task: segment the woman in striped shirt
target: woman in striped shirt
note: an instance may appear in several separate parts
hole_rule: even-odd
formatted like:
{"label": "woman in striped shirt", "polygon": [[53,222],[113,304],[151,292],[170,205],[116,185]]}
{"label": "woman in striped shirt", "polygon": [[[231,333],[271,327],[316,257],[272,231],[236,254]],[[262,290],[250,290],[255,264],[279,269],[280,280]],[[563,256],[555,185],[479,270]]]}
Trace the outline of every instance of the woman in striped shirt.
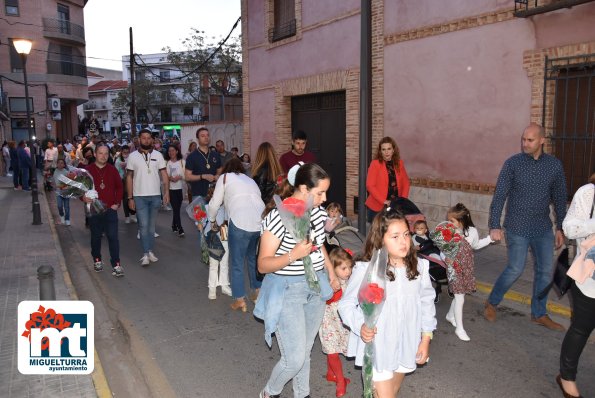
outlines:
{"label": "woman in striped shirt", "polygon": [[[320,206],[326,199],[326,193],[330,185],[330,177],[318,164],[311,163],[292,167],[282,189],[281,200],[290,197],[308,202],[311,196],[313,205],[310,218],[312,240],[296,242],[284,225],[277,209],[273,208],[265,215],[258,259],[258,269],[265,275],[254,314],[265,321],[265,339],[270,347],[272,341],[271,336],[275,332],[282,357],[273,370],[268,382],[259,396],[264,397],[274,397],[281,393],[286,383],[293,379],[294,396],[305,397],[309,395],[310,353],[324,314],[325,302],[340,286],[323,244],[325,239],[324,228],[328,213]],[[304,274],[303,257],[310,256],[320,284],[319,294],[309,288]]]}

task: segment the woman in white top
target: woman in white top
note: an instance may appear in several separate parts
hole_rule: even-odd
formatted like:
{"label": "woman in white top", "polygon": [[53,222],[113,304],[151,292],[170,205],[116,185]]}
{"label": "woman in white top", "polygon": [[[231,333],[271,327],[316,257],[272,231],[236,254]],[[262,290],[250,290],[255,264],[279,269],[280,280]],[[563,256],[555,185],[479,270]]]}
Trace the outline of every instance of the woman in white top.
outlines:
{"label": "woman in white top", "polygon": [[[586,279],[584,283],[575,282],[572,288],[572,315],[571,324],[562,343],[560,359],[560,373],[556,379],[565,397],[581,397],[575,381],[580,356],[590,335],[595,327],[595,281],[594,276]],[[563,223],[563,231],[567,238],[576,240],[578,251],[582,241],[593,236],[595,232],[595,219],[594,215],[595,195],[595,174],[592,174],[589,180],[590,183],[579,188],[573,198]]]}
{"label": "woman in white top", "polygon": [[232,294],[236,301],[230,307],[234,310],[247,311],[244,275],[245,262],[247,263],[250,285],[256,296],[261,286],[261,282],[256,277],[256,248],[260,235],[261,215],[265,207],[261,197],[259,188],[251,178],[245,175],[243,166],[239,158],[233,158],[226,162],[223,168],[222,175],[218,178],[214,192],[208,207],[208,219],[213,225],[212,229],[217,231],[216,216],[220,207],[223,203],[229,217],[229,227],[228,242],[231,260],[231,278]]}
{"label": "woman in white top", "polygon": [[180,211],[183,199],[183,194],[184,172],[185,164],[180,149],[175,145],[170,145],[166,155],[166,170],[170,180],[169,189],[170,203],[173,209],[172,230],[173,233],[177,233],[179,237],[184,237],[184,231],[181,222]]}

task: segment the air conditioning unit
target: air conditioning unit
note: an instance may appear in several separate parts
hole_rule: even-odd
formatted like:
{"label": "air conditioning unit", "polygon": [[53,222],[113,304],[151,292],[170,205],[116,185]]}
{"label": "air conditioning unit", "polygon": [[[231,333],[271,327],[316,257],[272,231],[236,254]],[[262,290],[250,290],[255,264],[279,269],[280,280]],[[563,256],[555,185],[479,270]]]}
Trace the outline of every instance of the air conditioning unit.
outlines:
{"label": "air conditioning unit", "polygon": [[53,97],[48,99],[48,107],[50,111],[55,112],[60,112],[61,108],[61,106],[60,99],[58,98]]}

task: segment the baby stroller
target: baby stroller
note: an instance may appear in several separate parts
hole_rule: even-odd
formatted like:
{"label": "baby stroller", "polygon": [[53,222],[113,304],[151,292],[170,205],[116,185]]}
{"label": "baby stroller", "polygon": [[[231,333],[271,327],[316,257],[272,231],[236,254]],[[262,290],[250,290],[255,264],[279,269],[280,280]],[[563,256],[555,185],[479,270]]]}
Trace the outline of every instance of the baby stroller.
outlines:
{"label": "baby stroller", "polygon": [[354,256],[362,254],[364,247],[365,237],[359,233],[358,229],[352,226],[350,222],[346,217],[345,219],[331,231],[326,234],[326,238],[325,245],[328,252],[334,247],[338,246],[344,249],[348,249],[352,251]]}
{"label": "baby stroller", "polygon": [[[443,259],[438,259],[436,255],[440,255],[440,251],[434,244],[430,238],[419,247],[418,256],[429,261],[430,265],[429,270],[430,277],[432,280],[436,293],[435,303],[439,302],[443,284],[448,286],[448,282],[446,270],[447,266]],[[413,227],[416,221],[421,220],[426,221],[425,217],[414,203],[408,199],[400,197],[391,202],[390,207],[404,214],[408,222],[410,231],[413,233],[414,229]],[[449,295],[451,294],[449,290]]]}

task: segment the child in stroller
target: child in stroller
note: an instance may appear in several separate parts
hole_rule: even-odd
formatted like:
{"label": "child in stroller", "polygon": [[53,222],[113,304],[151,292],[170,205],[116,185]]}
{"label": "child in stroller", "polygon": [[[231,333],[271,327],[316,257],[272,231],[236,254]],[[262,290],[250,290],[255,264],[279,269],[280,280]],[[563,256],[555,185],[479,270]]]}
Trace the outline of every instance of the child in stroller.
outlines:
{"label": "child in stroller", "polygon": [[348,218],[344,217],[340,204],[333,202],[328,205],[326,209],[329,216],[325,225],[325,231],[326,235],[325,246],[329,254],[333,247],[340,247],[346,250],[350,250],[353,254],[355,256],[362,253],[365,241],[365,237],[359,233],[358,229],[352,226]]}
{"label": "child in stroller", "polygon": [[[406,198],[399,197],[391,202],[390,207],[404,214],[408,221],[410,230],[413,234],[413,242],[417,250],[418,256],[427,259],[430,263],[429,273],[435,288],[436,294],[434,301],[435,303],[439,302],[442,289],[442,284],[448,286],[448,281],[446,271],[446,265],[442,254],[429,237],[427,223],[424,216],[419,209],[413,202]],[[450,291],[448,291],[449,297],[454,297]]]}

